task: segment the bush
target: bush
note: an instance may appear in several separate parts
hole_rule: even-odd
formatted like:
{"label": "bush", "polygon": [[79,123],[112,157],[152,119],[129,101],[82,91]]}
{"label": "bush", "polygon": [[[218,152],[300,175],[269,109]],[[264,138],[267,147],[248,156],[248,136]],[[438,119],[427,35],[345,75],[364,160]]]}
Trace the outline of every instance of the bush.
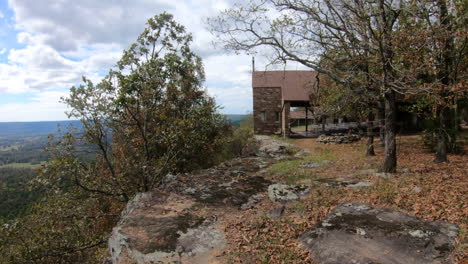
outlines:
{"label": "bush", "polygon": [[[426,128],[421,135],[421,143],[430,151],[435,152],[437,145],[437,137],[438,139],[437,133],[438,129],[436,122],[430,120],[423,123]],[[459,133],[458,129],[451,128],[453,129],[448,129],[447,133],[448,137],[447,148],[448,153],[452,153],[457,154],[462,152],[462,148],[460,143],[456,140]]]}
{"label": "bush", "polygon": [[245,119],[241,121],[240,126],[233,131],[228,138],[227,138],[222,157],[224,160],[231,159],[237,157],[250,155],[256,152],[257,147],[255,143],[253,136],[253,119],[252,115],[248,115]]}

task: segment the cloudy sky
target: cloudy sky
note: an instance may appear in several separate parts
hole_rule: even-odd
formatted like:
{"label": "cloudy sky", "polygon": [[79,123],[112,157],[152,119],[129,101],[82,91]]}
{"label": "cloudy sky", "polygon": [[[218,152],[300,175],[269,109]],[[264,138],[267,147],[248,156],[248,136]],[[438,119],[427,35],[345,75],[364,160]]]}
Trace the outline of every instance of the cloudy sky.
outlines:
{"label": "cloudy sky", "polygon": [[[214,48],[212,44],[213,38],[207,30],[204,22],[207,17],[216,15],[220,11],[230,6],[230,0],[59,0],[0,0],[0,122],[15,121],[64,120],[66,107],[59,102],[59,97],[68,95],[68,88],[81,83],[81,75],[97,81],[120,59],[121,51],[132,43],[143,29],[148,18],[164,11],[174,14],[176,20],[187,27],[188,31],[193,33],[194,39],[193,47],[204,61],[207,80],[205,85],[210,93],[223,108],[221,112],[231,114],[243,114],[252,110],[252,103],[250,83],[251,77],[251,58],[246,55],[238,55]],[[257,58],[257,65],[262,63],[262,58]]]}

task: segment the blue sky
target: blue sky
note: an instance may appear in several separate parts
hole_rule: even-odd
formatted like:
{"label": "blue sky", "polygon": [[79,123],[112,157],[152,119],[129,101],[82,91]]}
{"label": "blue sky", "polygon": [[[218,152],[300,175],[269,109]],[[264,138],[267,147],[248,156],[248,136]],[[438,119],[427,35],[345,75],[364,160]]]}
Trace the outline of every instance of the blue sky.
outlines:
{"label": "blue sky", "polygon": [[[162,0],[98,0],[0,0],[0,122],[17,121],[65,120],[66,106],[59,102],[61,96],[67,96],[69,87],[79,84],[83,75],[97,82],[119,58],[123,49],[128,47],[143,29],[147,18],[164,11],[174,14],[175,19],[186,27],[194,36],[193,48],[203,58],[207,80],[205,84],[209,94],[215,97],[218,104],[222,106],[221,113],[242,114],[252,111],[251,82],[251,56],[228,53],[212,46],[213,37],[207,30],[203,21],[231,5],[230,0],[186,0],[182,1]],[[257,57],[257,65],[261,65],[262,59]]]}

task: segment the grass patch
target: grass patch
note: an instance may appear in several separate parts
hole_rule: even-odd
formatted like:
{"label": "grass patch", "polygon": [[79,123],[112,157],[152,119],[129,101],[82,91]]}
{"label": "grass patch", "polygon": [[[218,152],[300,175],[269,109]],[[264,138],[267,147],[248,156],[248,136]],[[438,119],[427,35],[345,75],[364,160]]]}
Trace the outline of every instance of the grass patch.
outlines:
{"label": "grass patch", "polygon": [[333,160],[335,157],[334,153],[330,151],[324,151],[316,155],[307,156],[302,159],[282,161],[275,164],[271,167],[270,172],[276,174],[281,175],[285,180],[287,184],[295,184],[301,181],[308,179],[312,179],[316,178],[316,169],[323,169],[327,167],[325,164],[321,167],[315,169],[303,168],[299,168],[300,164],[307,162],[322,163],[326,161]]}
{"label": "grass patch", "polygon": [[[460,227],[458,239],[460,241],[455,247],[454,251],[454,255],[461,259],[465,258],[468,251],[468,233],[467,226],[466,224],[464,225],[460,225]],[[468,221],[468,220],[466,221],[467,223]]]}
{"label": "grass patch", "polygon": [[374,191],[376,195],[376,199],[383,203],[393,204],[397,196],[399,191],[397,186],[393,183],[388,181],[389,180],[378,180],[375,185],[374,190]]}
{"label": "grass patch", "polygon": [[286,161],[282,161],[278,163],[274,164],[270,170],[270,172],[275,173],[288,173],[293,172],[293,171],[298,169],[298,166],[304,161],[302,160],[290,160]]}
{"label": "grass patch", "polygon": [[297,201],[293,201],[295,202],[291,203],[290,208],[289,208],[292,212],[297,213],[302,215],[303,214],[307,211],[307,206],[304,201],[300,201],[301,200]]}

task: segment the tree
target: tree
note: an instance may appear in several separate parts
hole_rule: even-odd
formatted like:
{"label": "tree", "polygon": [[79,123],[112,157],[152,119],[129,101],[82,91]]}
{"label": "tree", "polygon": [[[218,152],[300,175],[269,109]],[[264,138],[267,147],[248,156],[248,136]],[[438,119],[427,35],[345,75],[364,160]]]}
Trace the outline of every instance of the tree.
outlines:
{"label": "tree", "polygon": [[[460,92],[467,92],[466,83],[461,83],[460,76],[463,71],[467,69],[463,65],[463,61],[466,56],[467,51],[466,47],[468,39],[466,35],[466,19],[460,19],[464,16],[459,15],[457,20],[457,12],[465,13],[466,9],[466,5],[461,4],[456,1],[444,0],[437,0],[435,5],[426,5],[424,16],[433,33],[430,41],[436,72],[436,81],[434,82],[438,88],[437,94],[440,99],[438,103],[436,112],[439,120],[436,154],[434,162],[447,162],[448,142],[456,142],[456,132],[458,129],[458,125],[456,113],[456,101]],[[430,19],[435,17],[435,26]],[[455,133],[449,133],[450,129]],[[458,45],[455,43],[458,39]]]}
{"label": "tree", "polygon": [[457,106],[467,92],[466,77],[466,60],[468,39],[466,35],[466,16],[462,15],[466,13],[466,5],[459,1],[445,0],[431,2],[417,1],[417,7],[412,16],[405,19],[404,24],[408,27],[414,27],[412,38],[407,38],[403,41],[422,43],[414,54],[407,54],[405,64],[410,65],[424,65],[421,70],[413,73],[418,77],[416,85],[421,92],[412,100],[416,102],[415,107],[421,113],[424,109],[430,121],[434,121],[425,134],[425,138],[435,138],[435,142],[427,141],[435,144],[435,162],[448,162],[447,153],[456,150],[456,139],[458,131],[458,121]]}
{"label": "tree", "polygon": [[409,75],[400,74],[395,52],[399,44],[396,35],[400,26],[398,20],[405,7],[402,1],[382,0],[377,1],[319,0],[260,0],[242,6],[238,5],[221,13],[219,16],[208,21],[212,32],[218,37],[220,43],[224,44],[225,48],[240,51],[255,52],[258,47],[269,47],[273,57],[273,61],[296,61],[319,72],[328,76],[339,84],[355,89],[353,71],[342,71],[328,67],[322,61],[332,61],[336,63],[344,59],[343,56],[333,57],[328,55],[338,51],[347,56],[351,61],[360,57],[373,58],[368,61],[372,70],[368,76],[377,87],[384,100],[385,106],[385,151],[382,170],[386,172],[395,172],[397,163],[396,154],[395,122],[397,93],[404,93]]}
{"label": "tree", "polygon": [[[78,137],[70,133],[61,139],[51,148],[54,158],[48,165],[56,168],[49,169],[48,177],[72,178],[75,184],[87,191],[104,195],[117,196],[126,201],[135,193],[149,190],[161,184],[164,176],[169,173],[181,172],[213,164],[222,145],[223,137],[223,130],[227,125],[222,116],[216,113],[217,107],[213,99],[207,96],[203,88],[204,74],[201,59],[190,50],[191,35],[186,33],[184,27],[173,21],[172,15],[164,13],[148,20],[147,27],[130,48],[126,50],[117,65],[119,69],[113,70],[97,85],[85,78],[85,84],[71,88],[70,96],[64,100],[70,108],[69,117],[80,119],[84,127],[84,134]],[[77,156],[76,142],[91,145],[96,157],[95,162],[85,162]]]}

